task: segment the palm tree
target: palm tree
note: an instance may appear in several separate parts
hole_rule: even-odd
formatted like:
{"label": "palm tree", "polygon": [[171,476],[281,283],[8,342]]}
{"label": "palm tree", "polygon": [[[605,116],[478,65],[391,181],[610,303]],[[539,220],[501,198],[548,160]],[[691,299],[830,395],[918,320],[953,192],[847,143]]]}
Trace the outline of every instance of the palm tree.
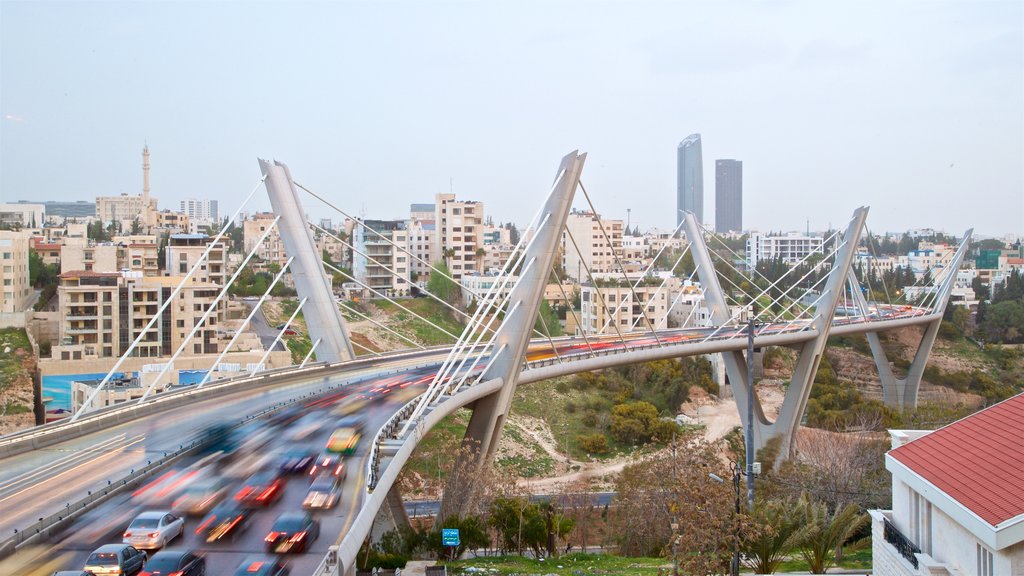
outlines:
{"label": "palm tree", "polygon": [[856,550],[868,544],[870,538],[864,538],[850,544],[844,544],[868,522],[868,516],[862,513],[857,505],[852,503],[830,514],[827,505],[823,502],[807,502],[804,507],[807,530],[803,540],[799,547],[801,554],[808,563],[810,572],[814,574],[825,574],[829,568],[833,566],[840,550]]}
{"label": "palm tree", "polygon": [[802,499],[771,500],[758,505],[754,512],[755,522],[762,527],[755,538],[748,540],[745,545],[746,564],[757,574],[770,574],[775,572],[788,555],[804,541],[807,528],[804,524],[806,515],[804,511],[806,500]]}

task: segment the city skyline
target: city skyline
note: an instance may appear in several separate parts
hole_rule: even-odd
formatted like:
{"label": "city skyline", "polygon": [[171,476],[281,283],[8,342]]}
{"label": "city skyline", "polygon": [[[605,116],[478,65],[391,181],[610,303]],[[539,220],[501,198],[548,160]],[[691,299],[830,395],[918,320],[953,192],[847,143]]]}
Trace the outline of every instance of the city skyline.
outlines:
{"label": "city skyline", "polygon": [[[755,3],[723,29],[724,5],[603,4],[582,12],[567,3],[471,5],[266,5],[254,11],[245,3],[203,3],[204,19],[177,4],[3,3],[0,7],[0,202],[24,199],[75,200],[139,192],[138,150],[148,142],[152,155],[152,192],[167,208],[190,196],[218,199],[225,214],[251,189],[259,175],[256,157],[275,157],[289,163],[299,181],[366,216],[389,218],[402,214],[392,207],[449,192],[488,203],[495,218],[524,224],[531,215],[518,199],[544,193],[551,168],[564,153],[576,147],[590,154],[583,183],[606,198],[597,210],[641,226],[671,228],[674,224],[675,159],[671,151],[682,136],[700,130],[707,158],[736,157],[746,161],[748,227],[782,229],[826,228],[857,205],[874,205],[878,229],[939,228],[959,233],[971,226],[991,236],[1020,231],[1024,200],[1024,92],[1020,3],[1013,2],[843,5],[775,1]],[[271,42],[252,35],[252,29],[276,30]],[[565,57],[582,54],[578,63],[566,70]],[[272,73],[282,73],[290,82],[267,82]],[[249,212],[268,207],[262,196]]]}

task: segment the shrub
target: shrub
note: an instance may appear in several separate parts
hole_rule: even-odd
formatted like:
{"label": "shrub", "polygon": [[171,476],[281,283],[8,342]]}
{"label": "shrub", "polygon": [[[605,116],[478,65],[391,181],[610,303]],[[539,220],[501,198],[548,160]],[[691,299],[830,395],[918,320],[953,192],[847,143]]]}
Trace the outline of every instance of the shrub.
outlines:
{"label": "shrub", "polygon": [[605,454],[609,452],[609,446],[608,441],[604,434],[596,433],[595,434],[583,435],[577,436],[577,443],[581,449],[590,454]]}

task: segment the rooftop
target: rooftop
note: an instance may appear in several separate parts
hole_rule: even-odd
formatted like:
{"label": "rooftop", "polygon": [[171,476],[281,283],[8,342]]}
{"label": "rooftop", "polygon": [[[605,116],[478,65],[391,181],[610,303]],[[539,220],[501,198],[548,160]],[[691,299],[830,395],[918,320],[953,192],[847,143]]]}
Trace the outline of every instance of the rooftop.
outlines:
{"label": "rooftop", "polygon": [[1024,394],[1020,394],[890,451],[889,456],[923,478],[993,527],[1004,523],[1024,514],[1024,442]]}

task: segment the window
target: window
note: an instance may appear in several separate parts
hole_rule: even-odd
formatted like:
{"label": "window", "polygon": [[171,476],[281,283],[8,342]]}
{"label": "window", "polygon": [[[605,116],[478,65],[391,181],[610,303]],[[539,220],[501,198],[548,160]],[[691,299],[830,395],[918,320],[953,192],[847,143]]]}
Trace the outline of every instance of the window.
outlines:
{"label": "window", "polygon": [[980,543],[976,544],[977,556],[977,574],[980,576],[994,576],[994,560],[993,553]]}

